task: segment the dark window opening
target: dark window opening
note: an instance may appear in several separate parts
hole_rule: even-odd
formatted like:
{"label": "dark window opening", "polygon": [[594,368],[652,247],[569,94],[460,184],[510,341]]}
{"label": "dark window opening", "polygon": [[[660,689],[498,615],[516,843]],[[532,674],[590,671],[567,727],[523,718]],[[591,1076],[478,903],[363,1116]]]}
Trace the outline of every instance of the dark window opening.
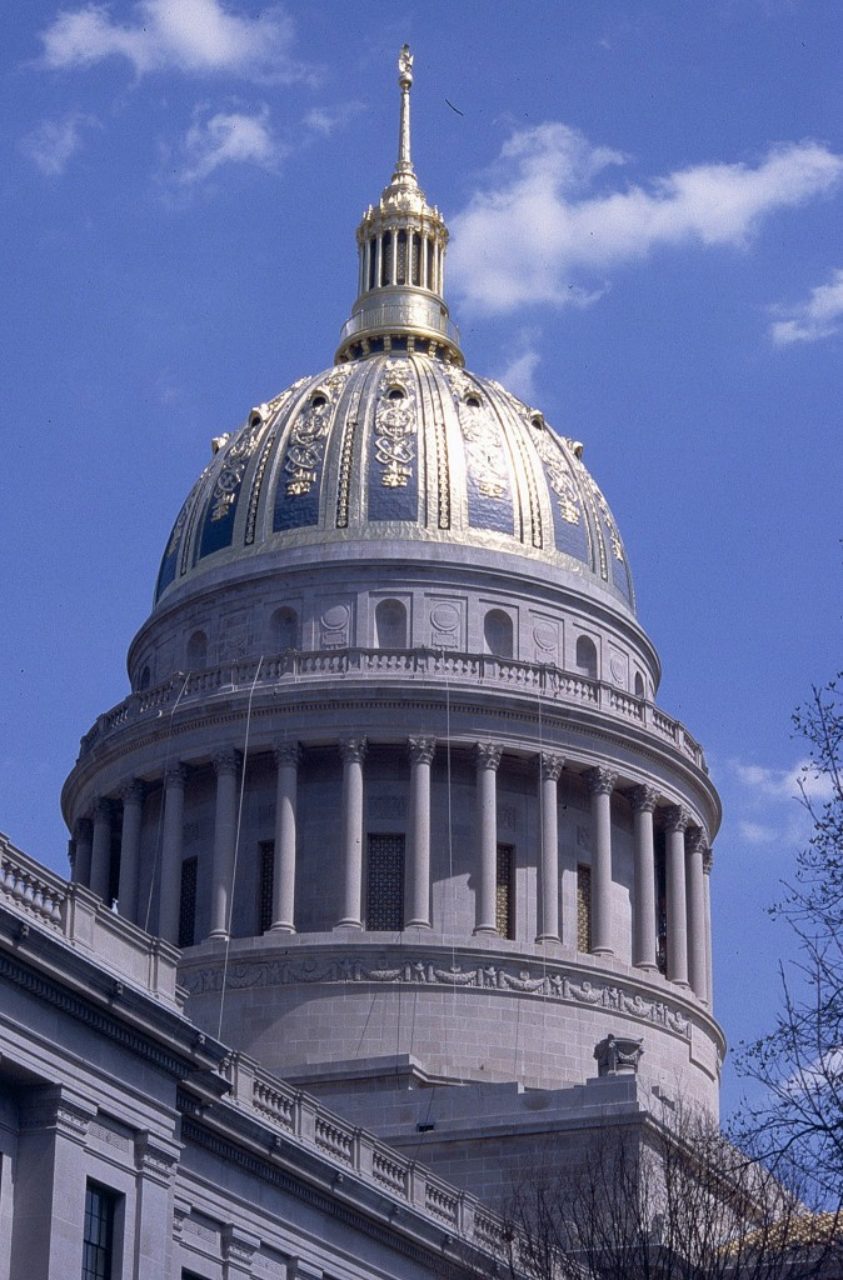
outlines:
{"label": "dark window opening", "polygon": [[140,691],[145,691],[150,687],[151,677],[150,667],[145,665],[141,673],[138,686]]}
{"label": "dark window opening", "polygon": [[377,242],[374,238],[368,244],[369,261],[368,264],[368,287],[371,291],[375,286],[376,280]]}
{"label": "dark window opening", "polygon": [[389,232],[385,232],[382,239],[382,258],[381,281],[381,286],[387,286],[391,284],[392,268],[392,234]]}
{"label": "dark window opening", "polygon": [[387,394],[387,398],[391,401],[400,401],[405,398],[406,394],[403,388],[397,387],[392,387]]}
{"label": "dark window opening", "polygon": [[198,858],[194,856],[183,860],[181,870],[178,933],[178,945],[182,948],[194,945],[195,937],[196,909],[198,870]]}
{"label": "dark window opening", "polygon": [[113,1273],[114,1251],[114,1220],[118,1197],[114,1192],[89,1181],[86,1192],[83,1246],[82,1280],[111,1280]]}
{"label": "dark window opening", "polygon": [[396,932],[403,929],[404,907],[404,852],[405,838],[403,834],[370,834],[368,838],[366,924],[367,930]]}
{"label": "dark window opening", "polygon": [[407,283],[407,234],[405,230],[400,230],[397,234],[397,261],[396,284],[403,285]]}
{"label": "dark window opening", "polygon": [[420,283],[420,249],[421,239],[418,232],[412,233],[411,250],[411,261],[410,265],[411,273],[411,283],[417,287]]}
{"label": "dark window opening", "polygon": [[258,870],[258,933],[263,933],[270,929],[273,922],[274,861],[274,840],[264,840],[259,843],[258,856],[259,863]]}
{"label": "dark window opening", "polygon": [[508,939],[515,939],[514,917],[514,846],[507,844],[498,844],[496,860],[496,929],[501,936]]}
{"label": "dark window opening", "polygon": [[589,953],[592,948],[591,913],[591,867],[580,863],[577,868],[577,951]]}
{"label": "dark window opening", "polygon": [[434,291],[433,258],[433,243],[431,239],[427,239],[427,286],[429,290]]}
{"label": "dark window opening", "polygon": [[481,404],[480,399],[476,395],[470,394],[465,397],[465,403],[468,407],[479,408]]}

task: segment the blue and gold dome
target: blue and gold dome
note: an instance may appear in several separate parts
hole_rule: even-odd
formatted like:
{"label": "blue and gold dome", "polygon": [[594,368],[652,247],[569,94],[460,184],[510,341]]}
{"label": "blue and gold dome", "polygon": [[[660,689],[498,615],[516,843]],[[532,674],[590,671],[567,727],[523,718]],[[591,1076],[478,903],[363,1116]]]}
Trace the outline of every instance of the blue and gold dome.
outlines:
{"label": "blue and gold dome", "polygon": [[597,587],[634,614],[633,583],[618,529],[603,495],[581,461],[582,446],[552,431],[541,413],[519,401],[495,381],[469,373],[443,296],[444,258],[448,234],[443,217],[419,188],[410,153],[410,92],[413,62],[406,47],[398,63],[401,98],[398,157],[394,172],[377,205],[367,208],[357,232],[359,260],[358,295],[342,333],[334,367],[295,383],[269,403],[255,407],[237,432],[214,441],[215,454],[186,500],[169,538],[158,578],[156,604],[186,586],[197,586],[208,570],[235,562],[246,571],[250,556],[285,556],[294,548],[361,547],[407,542],[407,556],[424,557],[420,544],[475,552],[510,553],[533,562],[536,577],[553,573]]}

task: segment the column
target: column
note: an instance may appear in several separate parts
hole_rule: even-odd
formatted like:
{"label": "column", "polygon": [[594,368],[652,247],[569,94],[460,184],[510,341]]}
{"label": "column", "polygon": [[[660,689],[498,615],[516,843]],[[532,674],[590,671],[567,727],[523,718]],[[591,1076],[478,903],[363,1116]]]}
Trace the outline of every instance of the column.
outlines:
{"label": "column", "polygon": [[647,970],[657,971],[657,936],[653,815],[658,799],[658,793],[654,788],[642,785],[632,789],[631,798],[634,815],[634,882],[632,964]]}
{"label": "column", "polygon": [[689,834],[686,855],[688,953],[689,980],[692,989],[700,1000],[706,1000],[706,977],[705,899],[703,860],[707,846],[704,831],[695,827]]}
{"label": "column", "polygon": [[108,798],[99,798],[96,803],[94,812],[92,841],[90,886],[93,892],[97,894],[110,906],[108,899],[110,883],[112,803]]}
{"label": "column", "polygon": [[297,842],[297,779],[301,750],[297,742],[279,744],[275,749],[274,756],[276,764],[276,802],[273,880],[272,931],[295,933],[295,889]]}
{"label": "column", "polygon": [[363,764],[367,747],[366,738],[350,738],[339,743],[343,764],[342,815],[343,850],[343,893],[342,916],[337,925],[362,929],[363,816]]}
{"label": "column", "polygon": [[219,753],[213,760],[216,777],[216,788],[212,880],[211,925],[209,938],[228,938],[230,929],[236,830],[238,758],[234,750]]}
{"label": "column", "polygon": [[142,1131],[134,1138],[134,1150],[136,1174],[135,1183],[136,1191],[134,1223],[134,1273],[140,1276],[168,1277],[172,1275],[173,1233],[167,1228],[173,1219],[173,1186],[178,1166],[178,1148],[175,1143],[164,1143],[147,1131]]}
{"label": "column", "polygon": [[188,771],[183,765],[178,764],[166,770],[164,777],[162,843],[158,933],[172,944],[178,944],[181,901],[181,879],[182,871],[184,798]]}
{"label": "column", "polygon": [[689,819],[687,811],[680,806],[670,806],[665,811],[666,843],[666,879],[667,975],[668,979],[682,986],[688,986],[687,907],[686,902],[685,834]]}
{"label": "column", "polygon": [[612,863],[611,818],[611,797],[617,778],[616,774],[604,768],[595,768],[587,772],[586,780],[591,796],[591,810],[593,830],[592,876],[591,887],[591,912],[592,954],[612,954],[611,935]]}
{"label": "column", "polygon": [[409,739],[410,767],[410,865],[408,915],[407,927],[431,928],[430,907],[430,814],[431,766],[435,751],[435,739],[420,737]]}
{"label": "column", "polygon": [[564,765],[563,756],[542,753],[539,757],[539,808],[541,824],[541,853],[540,876],[541,914],[538,942],[559,941],[559,869],[558,846],[558,780]]}
{"label": "column", "polygon": [[123,815],[121,837],[118,906],[121,916],[137,923],[137,898],[141,827],[145,788],[142,782],[135,779],[125,785],[121,792],[123,803]]}
{"label": "column", "polygon": [[478,839],[478,891],[476,895],[476,913],[475,934],[496,934],[497,848],[496,778],[502,754],[502,746],[490,743],[476,744],[476,823]]}
{"label": "column", "polygon": [[713,864],[713,850],[709,847],[703,854],[704,892],[705,923],[706,963],[706,999],[709,1006],[713,1008],[713,953],[711,923],[711,875]]}
{"label": "column", "polygon": [[90,818],[85,817],[78,820],[75,830],[75,857],[73,869],[73,880],[86,886],[90,885],[92,845],[92,823]]}

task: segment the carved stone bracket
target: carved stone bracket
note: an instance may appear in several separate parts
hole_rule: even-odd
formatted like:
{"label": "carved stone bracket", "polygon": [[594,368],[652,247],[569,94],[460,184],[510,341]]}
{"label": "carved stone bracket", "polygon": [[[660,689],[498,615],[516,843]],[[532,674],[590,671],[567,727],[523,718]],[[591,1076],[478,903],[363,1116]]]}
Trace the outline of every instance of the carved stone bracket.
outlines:
{"label": "carved stone bracket", "polygon": [[626,1037],[617,1037],[611,1033],[595,1046],[594,1056],[598,1063],[598,1076],[613,1076],[631,1074],[637,1074],[640,1059],[644,1051],[642,1039],[637,1039]]}

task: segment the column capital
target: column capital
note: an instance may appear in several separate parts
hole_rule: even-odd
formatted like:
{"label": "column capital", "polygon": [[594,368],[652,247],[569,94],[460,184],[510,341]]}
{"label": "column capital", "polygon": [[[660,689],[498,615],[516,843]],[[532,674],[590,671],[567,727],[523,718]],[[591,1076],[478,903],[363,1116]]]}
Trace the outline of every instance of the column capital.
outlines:
{"label": "column capital", "polygon": [[540,753],[537,758],[539,771],[542,781],[546,781],[557,782],[559,778],[565,763],[564,757],[553,753]]}
{"label": "column capital", "polygon": [[694,826],[689,826],[688,831],[687,849],[689,853],[704,855],[707,848],[707,841],[705,832],[702,828]]}
{"label": "column capital", "polygon": [[614,791],[618,776],[616,772],[602,767],[597,767],[588,770],[585,774],[584,778],[590,794],[609,795]]}
{"label": "column capital", "polygon": [[366,737],[351,737],[340,740],[339,745],[339,750],[342,758],[345,763],[362,763],[367,752],[368,744]]}
{"label": "column capital", "polygon": [[146,785],[141,779],[131,779],[122,785],[118,793],[123,802],[124,806],[128,804],[142,804],[146,791]]}
{"label": "column capital", "polygon": [[188,771],[185,765],[181,763],[177,763],[168,767],[165,771],[163,777],[164,787],[168,790],[172,788],[184,788],[186,784],[188,776]]}
{"label": "column capital", "polygon": [[634,811],[653,813],[657,807],[659,795],[658,790],[651,786],[642,784],[634,787],[629,794],[630,800]]}
{"label": "column capital", "polygon": [[213,766],[217,776],[236,774],[239,766],[239,755],[234,749],[230,749],[219,752],[213,756]]}
{"label": "column capital", "polygon": [[274,745],[273,750],[273,756],[277,766],[292,766],[297,767],[301,761],[302,751],[300,744],[296,741],[292,742],[279,742]]}
{"label": "column capital", "polygon": [[411,764],[431,764],[435,754],[436,746],[436,738],[428,737],[412,737],[407,741]]}
{"label": "column capital", "polygon": [[92,832],[92,821],[90,816],[84,816],[77,819],[75,826],[75,835],[77,840],[90,840]]}
{"label": "column capital", "polygon": [[691,821],[691,816],[688,810],[684,806],[678,805],[673,805],[663,808],[664,827],[668,831],[685,832]]}
{"label": "column capital", "polygon": [[94,804],[94,821],[98,818],[104,818],[111,819],[113,812],[113,800],[109,797],[98,797]]}
{"label": "column capital", "polygon": [[475,761],[478,769],[497,771],[501,760],[503,748],[497,744],[486,742],[475,744]]}
{"label": "column capital", "polygon": [[714,859],[713,849],[711,847],[707,847],[702,850],[703,862],[703,870],[706,875],[710,875],[712,871]]}

